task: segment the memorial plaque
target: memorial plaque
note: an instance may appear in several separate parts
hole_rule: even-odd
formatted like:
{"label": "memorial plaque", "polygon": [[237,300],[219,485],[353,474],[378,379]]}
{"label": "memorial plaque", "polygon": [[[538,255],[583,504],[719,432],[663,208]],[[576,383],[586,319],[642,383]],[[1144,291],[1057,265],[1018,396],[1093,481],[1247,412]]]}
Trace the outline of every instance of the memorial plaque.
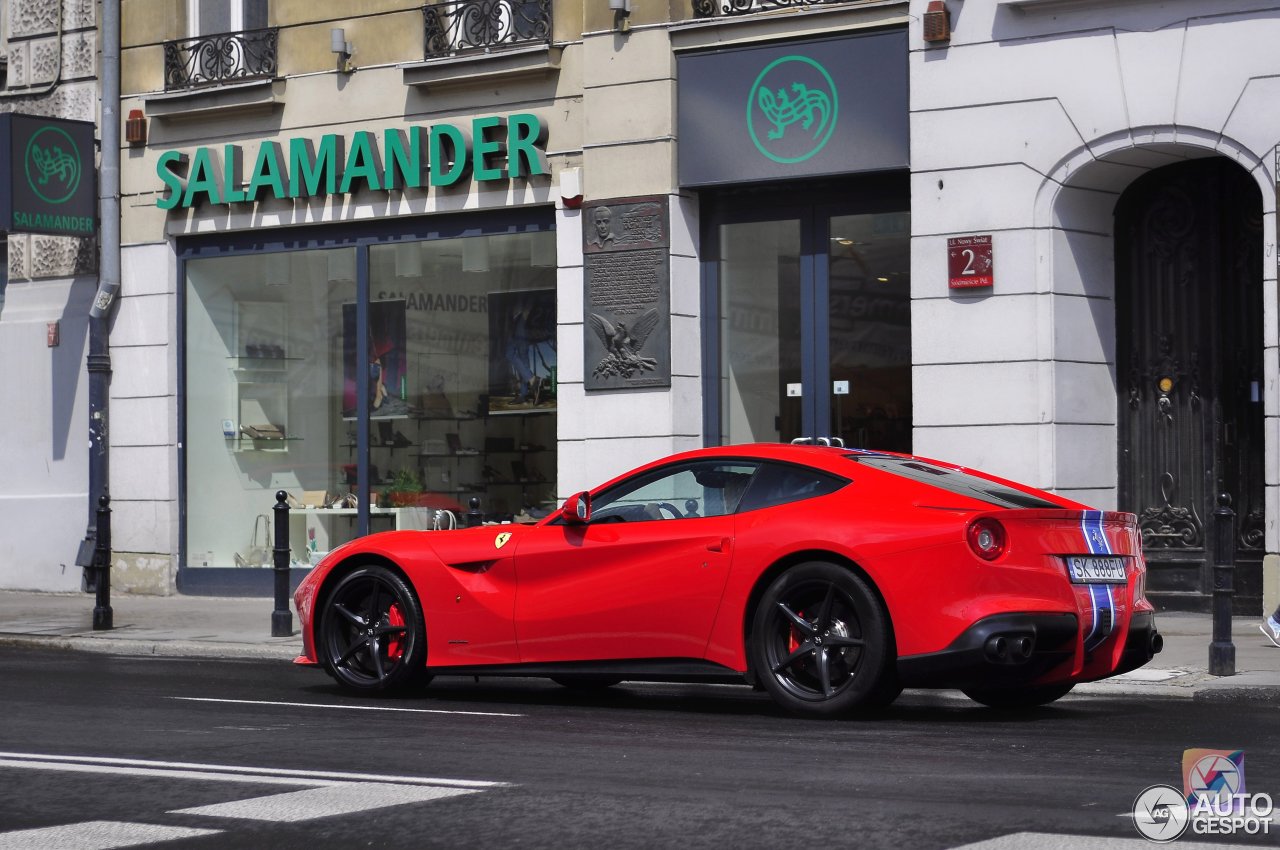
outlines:
{"label": "memorial plaque", "polygon": [[670,386],[670,294],[668,205],[664,195],[650,198],[633,198],[588,204],[583,206],[584,256],[584,378],[586,391]]}

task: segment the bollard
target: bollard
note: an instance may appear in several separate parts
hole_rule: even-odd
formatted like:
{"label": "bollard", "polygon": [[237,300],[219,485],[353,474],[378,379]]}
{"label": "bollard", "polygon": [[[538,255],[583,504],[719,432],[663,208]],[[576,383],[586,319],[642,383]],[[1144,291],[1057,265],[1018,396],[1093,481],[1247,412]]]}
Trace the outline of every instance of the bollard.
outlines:
{"label": "bollard", "polygon": [[289,540],[289,525],[290,509],[287,503],[287,492],[280,489],[276,494],[276,503],[273,508],[275,530],[273,556],[274,588],[274,608],[271,619],[271,637],[288,637],[293,634],[291,614],[288,601],[290,579],[289,570],[290,551]]}
{"label": "bollard", "polygon": [[466,515],[466,527],[473,527],[482,525],[483,521],[483,516],[480,510],[480,499],[477,497],[472,497],[469,502],[469,509]]}
{"label": "bollard", "polygon": [[110,572],[111,558],[110,497],[105,489],[99,500],[99,505],[97,509],[96,543],[93,558],[95,572],[96,598],[92,618],[92,630],[111,630],[113,626],[113,612],[110,602]]}
{"label": "bollard", "polygon": [[1236,673],[1236,652],[1232,637],[1232,623],[1234,556],[1235,514],[1231,507],[1231,496],[1223,492],[1218,498],[1218,507],[1214,513],[1213,619],[1213,640],[1209,648],[1209,673],[1216,676],[1230,676]]}

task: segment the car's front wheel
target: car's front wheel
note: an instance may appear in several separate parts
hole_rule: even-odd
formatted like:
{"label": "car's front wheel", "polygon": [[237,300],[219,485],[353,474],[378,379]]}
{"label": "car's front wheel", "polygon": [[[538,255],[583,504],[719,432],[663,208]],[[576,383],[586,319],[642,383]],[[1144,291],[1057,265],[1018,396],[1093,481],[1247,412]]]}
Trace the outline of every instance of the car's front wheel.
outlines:
{"label": "car's front wheel", "polygon": [[894,658],[889,620],[877,596],[863,579],[847,568],[824,562],[808,562],[789,568],[768,586],[754,615],[749,645],[750,661],[756,677],[777,703],[794,714],[825,717],[888,704],[896,694],[897,686],[890,673]]}
{"label": "car's front wheel", "polygon": [[1030,708],[1045,705],[1058,700],[1072,690],[1073,683],[1014,688],[966,689],[962,692],[971,699],[989,707],[1005,709]]}
{"label": "car's front wheel", "polygon": [[390,692],[425,682],[426,639],[424,620],[420,604],[413,591],[398,573],[382,565],[370,564],[359,567],[343,576],[327,596],[320,616],[317,646],[321,661],[327,671],[343,687],[356,692]]}

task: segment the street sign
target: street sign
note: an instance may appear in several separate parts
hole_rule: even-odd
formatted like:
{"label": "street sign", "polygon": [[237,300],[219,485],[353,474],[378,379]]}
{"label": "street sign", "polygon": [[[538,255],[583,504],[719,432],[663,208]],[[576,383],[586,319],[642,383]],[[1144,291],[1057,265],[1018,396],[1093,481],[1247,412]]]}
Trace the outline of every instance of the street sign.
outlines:
{"label": "street sign", "polygon": [[958,237],[948,238],[948,284],[950,289],[960,289],[990,287],[994,285],[992,237],[988,234],[978,236]]}
{"label": "street sign", "polygon": [[36,233],[92,238],[97,230],[97,209],[95,129],[93,123],[9,113],[0,115],[0,223],[0,231]]}

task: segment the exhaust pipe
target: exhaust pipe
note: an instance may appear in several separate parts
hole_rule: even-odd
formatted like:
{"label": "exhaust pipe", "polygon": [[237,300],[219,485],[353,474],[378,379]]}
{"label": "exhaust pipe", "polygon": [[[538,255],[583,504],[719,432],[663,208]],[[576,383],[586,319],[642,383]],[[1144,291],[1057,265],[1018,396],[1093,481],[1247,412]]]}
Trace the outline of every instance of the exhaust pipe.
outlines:
{"label": "exhaust pipe", "polygon": [[1150,640],[1150,655],[1153,657],[1158,654],[1163,650],[1164,642],[1163,637],[1157,632],[1153,631]]}
{"label": "exhaust pipe", "polygon": [[1009,657],[1009,644],[1007,639],[1003,636],[994,636],[987,641],[986,646],[986,652],[989,657],[995,660],[1003,662],[1007,661]]}
{"label": "exhaust pipe", "polygon": [[1028,660],[1032,653],[1034,645],[1034,640],[1030,637],[1024,636],[1019,638],[1015,642],[1015,647],[1014,651],[1017,658],[1022,661]]}

